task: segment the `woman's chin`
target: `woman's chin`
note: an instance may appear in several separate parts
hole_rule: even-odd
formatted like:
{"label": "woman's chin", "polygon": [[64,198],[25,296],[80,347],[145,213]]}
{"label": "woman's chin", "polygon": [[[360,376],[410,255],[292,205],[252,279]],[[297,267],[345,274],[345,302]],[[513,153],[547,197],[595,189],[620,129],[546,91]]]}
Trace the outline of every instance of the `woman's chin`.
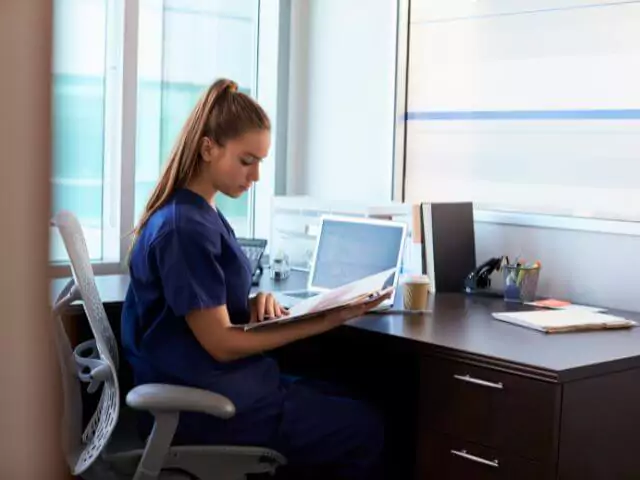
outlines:
{"label": "woman's chin", "polygon": [[248,189],[243,187],[239,187],[234,189],[230,189],[227,191],[223,191],[224,194],[229,197],[236,199],[242,196]]}

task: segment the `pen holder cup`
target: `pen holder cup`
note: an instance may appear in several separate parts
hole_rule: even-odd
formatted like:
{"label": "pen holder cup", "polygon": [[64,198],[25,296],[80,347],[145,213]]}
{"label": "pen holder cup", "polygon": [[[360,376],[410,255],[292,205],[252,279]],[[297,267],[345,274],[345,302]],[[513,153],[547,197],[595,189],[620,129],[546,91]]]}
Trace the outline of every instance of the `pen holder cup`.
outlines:
{"label": "pen holder cup", "polygon": [[530,302],[535,300],[540,270],[540,265],[530,266],[525,266],[507,265],[503,267],[504,283],[504,300],[508,302]]}

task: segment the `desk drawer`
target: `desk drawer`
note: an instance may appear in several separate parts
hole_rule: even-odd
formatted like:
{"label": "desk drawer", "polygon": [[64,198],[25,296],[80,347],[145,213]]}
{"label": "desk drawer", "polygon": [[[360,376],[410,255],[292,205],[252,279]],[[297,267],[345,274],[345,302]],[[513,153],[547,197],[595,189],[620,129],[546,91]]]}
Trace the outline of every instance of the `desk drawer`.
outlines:
{"label": "desk drawer", "polygon": [[520,458],[514,455],[502,454],[496,450],[443,435],[436,434],[430,435],[425,432],[419,459],[419,469],[415,480],[544,480],[548,478],[552,478],[541,463]]}
{"label": "desk drawer", "polygon": [[489,446],[529,458],[546,460],[553,454],[559,413],[559,386],[486,368],[469,365],[465,363],[425,357],[421,371],[421,396],[422,428],[448,434],[454,437]]}

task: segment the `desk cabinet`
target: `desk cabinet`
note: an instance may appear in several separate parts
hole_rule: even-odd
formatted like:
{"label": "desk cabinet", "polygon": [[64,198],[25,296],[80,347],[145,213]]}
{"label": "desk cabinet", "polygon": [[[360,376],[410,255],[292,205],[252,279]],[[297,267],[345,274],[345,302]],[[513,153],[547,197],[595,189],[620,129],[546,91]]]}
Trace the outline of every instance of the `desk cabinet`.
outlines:
{"label": "desk cabinet", "polygon": [[501,479],[508,480],[628,480],[640,478],[640,461],[633,445],[640,445],[639,412],[640,371],[635,370],[565,383],[548,381],[487,364],[434,356],[423,356],[421,361],[419,425],[415,480]]}
{"label": "desk cabinet", "polygon": [[539,462],[535,462],[488,447],[445,435],[440,435],[426,431],[423,437],[423,443],[421,447],[417,478],[424,480],[436,479],[443,480],[538,480],[549,478],[544,466]]}
{"label": "desk cabinet", "polygon": [[422,361],[421,390],[423,421],[424,428],[491,447],[531,459],[544,460],[553,452],[559,416],[560,386],[490,369],[459,362],[428,358]]}

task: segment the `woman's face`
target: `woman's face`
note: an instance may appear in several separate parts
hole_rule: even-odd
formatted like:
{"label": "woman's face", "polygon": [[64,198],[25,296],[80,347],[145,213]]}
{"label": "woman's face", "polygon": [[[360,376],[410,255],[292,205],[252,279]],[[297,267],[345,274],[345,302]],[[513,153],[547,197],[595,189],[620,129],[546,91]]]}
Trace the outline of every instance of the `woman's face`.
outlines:
{"label": "woman's face", "polygon": [[201,150],[201,155],[204,161],[204,173],[215,190],[233,198],[239,197],[251,187],[253,183],[258,181],[260,176],[260,163],[268,154],[270,146],[270,132],[266,130],[252,130],[227,142],[224,146],[220,146],[208,138],[204,140]]}

